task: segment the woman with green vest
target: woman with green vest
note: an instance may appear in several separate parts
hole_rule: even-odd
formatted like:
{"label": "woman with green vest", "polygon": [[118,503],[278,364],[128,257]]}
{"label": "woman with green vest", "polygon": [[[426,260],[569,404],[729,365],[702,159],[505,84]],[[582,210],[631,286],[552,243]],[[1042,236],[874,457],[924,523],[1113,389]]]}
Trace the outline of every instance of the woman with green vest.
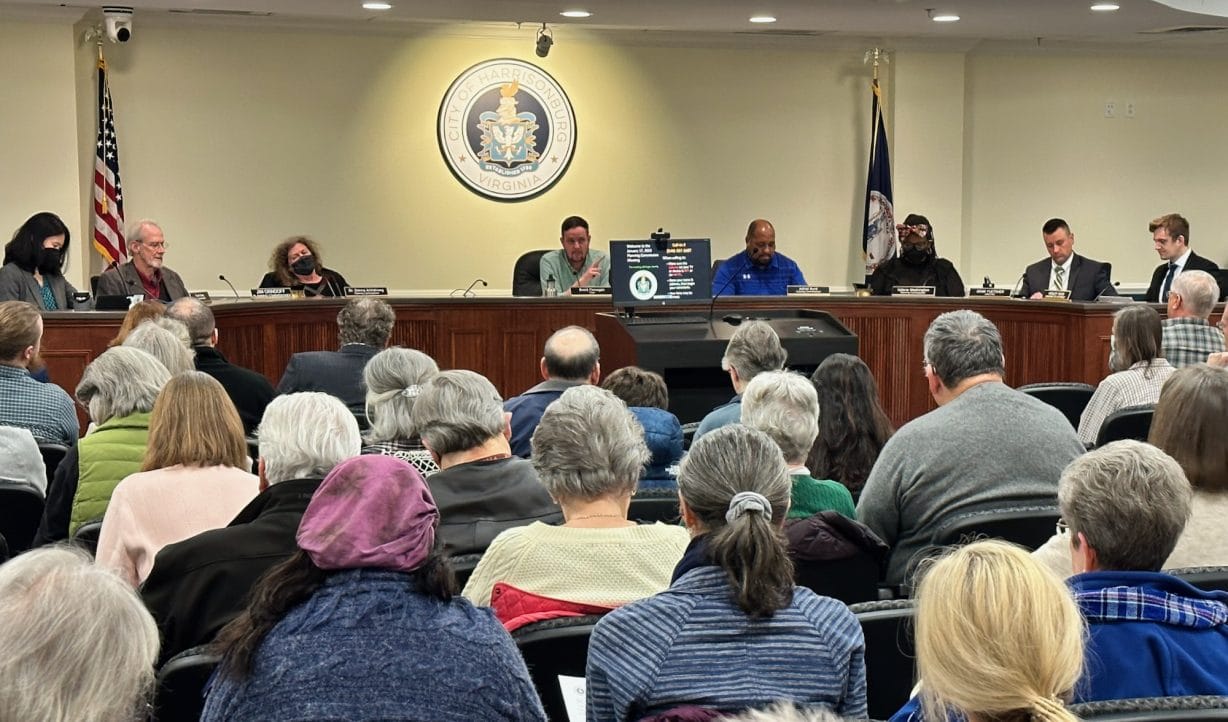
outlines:
{"label": "woman with green vest", "polygon": [[138,349],[120,346],[107,350],[87,366],[76,389],[77,399],[88,409],[93,429],[69,451],[49,483],[44,516],[34,543],[43,544],[68,538],[82,523],[103,517],[113,488],[125,477],[140,470],[147,444],[151,412],[158,394],[171,376],[164,365],[151,355]]}

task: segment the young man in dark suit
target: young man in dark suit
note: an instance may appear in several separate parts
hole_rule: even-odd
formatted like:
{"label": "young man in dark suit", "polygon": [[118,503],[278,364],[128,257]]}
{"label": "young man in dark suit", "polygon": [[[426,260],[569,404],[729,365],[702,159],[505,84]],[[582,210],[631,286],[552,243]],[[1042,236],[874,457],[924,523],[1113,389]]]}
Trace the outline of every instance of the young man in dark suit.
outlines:
{"label": "young man in dark suit", "polygon": [[1103,295],[1117,295],[1110,278],[1112,264],[1099,262],[1074,253],[1073,248],[1075,237],[1066,221],[1060,218],[1054,218],[1047,221],[1042,228],[1042,236],[1049,258],[1030,265],[1026,268],[1020,293],[1021,297],[1037,299],[1042,298],[1045,290],[1069,290],[1071,301],[1092,301]]}
{"label": "young man in dark suit", "polygon": [[1181,273],[1188,270],[1198,270],[1205,271],[1218,279],[1220,275],[1220,269],[1215,263],[1194,253],[1189,246],[1189,221],[1179,214],[1173,213],[1157,217],[1149,225],[1149,229],[1152,233],[1156,252],[1165,263],[1160,264],[1154,271],[1145,301],[1152,303],[1161,303],[1166,302],[1174,280]]}

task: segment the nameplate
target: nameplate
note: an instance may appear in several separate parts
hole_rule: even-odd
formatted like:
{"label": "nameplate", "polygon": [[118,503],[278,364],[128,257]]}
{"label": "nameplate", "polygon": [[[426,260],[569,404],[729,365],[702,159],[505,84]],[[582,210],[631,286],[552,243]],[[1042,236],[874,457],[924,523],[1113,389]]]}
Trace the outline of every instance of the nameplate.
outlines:
{"label": "nameplate", "polygon": [[969,296],[974,297],[979,297],[1010,298],[1010,289],[1002,288],[971,288],[969,291]]}
{"label": "nameplate", "polygon": [[191,292],[190,296],[206,304],[208,304],[212,301],[209,293],[205,291],[199,291],[197,292]]}
{"label": "nameplate", "polygon": [[388,291],[387,287],[360,287],[344,286],[344,296],[388,296]]}
{"label": "nameplate", "polygon": [[274,287],[272,288],[255,288],[251,289],[251,295],[254,297],[268,297],[291,296],[291,289],[286,287]]}
{"label": "nameplate", "polygon": [[82,304],[88,302],[90,298],[90,294],[83,292],[75,292],[72,296],[74,303],[78,304]]}
{"label": "nameplate", "polygon": [[801,285],[787,285],[786,295],[817,296],[824,296],[830,294],[830,286]]}
{"label": "nameplate", "polygon": [[1070,300],[1070,290],[1062,290],[1048,289],[1043,292],[1042,297],[1045,300],[1068,301]]}
{"label": "nameplate", "polygon": [[612,288],[609,286],[578,286],[571,289],[570,292],[573,295],[582,296],[591,296],[612,295]]}
{"label": "nameplate", "polygon": [[893,287],[893,295],[914,296],[936,296],[936,288],[933,286],[903,286],[897,285]]}

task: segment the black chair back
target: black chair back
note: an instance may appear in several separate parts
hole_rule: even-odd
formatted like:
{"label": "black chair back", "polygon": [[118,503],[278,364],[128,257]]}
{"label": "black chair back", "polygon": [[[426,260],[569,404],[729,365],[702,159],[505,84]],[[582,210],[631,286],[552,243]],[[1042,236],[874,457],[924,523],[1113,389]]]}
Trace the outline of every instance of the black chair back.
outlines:
{"label": "black chair back", "polygon": [[97,549],[99,536],[102,524],[102,519],[95,519],[82,523],[72,535],[72,543],[88,551],[91,555],[95,555]]}
{"label": "black chair back", "polygon": [[206,644],[188,649],[172,657],[158,670],[153,719],[159,722],[180,722],[199,719],[203,711],[205,687],[220,659],[219,655],[211,652]]}
{"label": "black chair back", "polygon": [[629,520],[642,524],[649,524],[659,522],[670,524],[678,523],[680,516],[678,491],[670,489],[654,489],[639,492],[632,496],[628,513]]}
{"label": "black chair back", "polygon": [[1053,382],[1055,383],[1037,383],[1020,386],[1018,390],[1056,408],[1063,413],[1071,424],[1073,428],[1077,429],[1083,412],[1095,391],[1095,387],[1084,383]]}
{"label": "black chair back", "polygon": [[512,295],[517,297],[536,296],[542,296],[542,286],[540,276],[540,258],[550,250],[547,249],[527,251],[519,257],[514,266],[512,284]]}
{"label": "black chair back", "polygon": [[881,573],[881,563],[868,552],[847,559],[823,561],[794,560],[794,575],[796,584],[810,589],[818,594],[836,599],[849,605],[879,600],[879,584]]}
{"label": "black chair back", "polygon": [[45,500],[41,493],[27,484],[6,479],[0,479],[0,534],[6,540],[9,552],[14,555],[29,549],[42,518]]}
{"label": "black chair back", "polygon": [[248,450],[248,454],[251,460],[252,465],[251,470],[251,474],[258,474],[259,448],[258,438],[249,435],[245,440]]}
{"label": "black chair back", "polygon": [[1150,429],[1154,410],[1153,406],[1141,406],[1118,410],[1105,419],[1099,431],[1096,442],[1097,447],[1119,440],[1130,439],[1146,442]]}
{"label": "black chair back", "polygon": [[1044,544],[1055,532],[1060,513],[1056,505],[1037,505],[978,511],[958,515],[943,523],[936,531],[930,545],[937,547],[964,544],[983,537],[1001,539],[1018,544],[1033,550]]}
{"label": "black chair back", "polygon": [[914,605],[912,600],[905,599],[854,604],[850,606],[861,625],[865,638],[865,654],[867,689],[871,690],[868,702],[868,714],[871,719],[888,719],[909,700],[915,681]]}
{"label": "black chair back", "polygon": [[1199,567],[1190,567],[1164,570],[1168,573],[1178,577],[1199,588],[1208,591],[1223,591],[1228,592],[1228,566],[1203,566]]}
{"label": "black chair back", "polygon": [[1186,696],[1184,697],[1142,698],[1091,702],[1072,705],[1069,709],[1081,720],[1103,722],[1158,722],[1170,720],[1188,722],[1197,722],[1217,720],[1228,720],[1228,696]]}
{"label": "black chair back", "polygon": [[558,618],[530,624],[513,631],[512,636],[519,648],[534,684],[540,696],[548,719],[554,722],[567,722],[568,718],[558,679],[560,675],[584,678],[585,674],[590,635],[601,615],[588,615],[579,617]]}
{"label": "black chair back", "polygon": [[49,484],[52,480],[56,470],[68,451],[68,447],[63,445],[49,442],[39,442],[38,446],[43,459],[46,470],[46,477]]}
{"label": "black chair back", "polygon": [[482,557],[481,553],[454,556],[449,560],[454,572],[454,576],[457,582],[458,588],[462,590]]}

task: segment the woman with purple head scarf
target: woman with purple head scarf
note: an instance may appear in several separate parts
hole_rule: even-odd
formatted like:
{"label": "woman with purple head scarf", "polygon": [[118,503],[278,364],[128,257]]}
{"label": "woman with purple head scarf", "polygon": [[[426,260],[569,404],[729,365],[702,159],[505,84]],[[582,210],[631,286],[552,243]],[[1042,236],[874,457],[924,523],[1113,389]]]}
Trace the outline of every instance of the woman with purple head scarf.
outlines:
{"label": "woman with purple head scarf", "polygon": [[541,705],[515,644],[489,611],[476,608],[459,596],[451,569],[434,540],[440,514],[419,471],[396,457],[368,455],[342,462],[323,480],[304,513],[297,536],[298,552],[264,576],[253,591],[247,610],[221,631],[215,644],[223,657],[207,699],[203,720],[332,719],[361,720],[545,720]]}

